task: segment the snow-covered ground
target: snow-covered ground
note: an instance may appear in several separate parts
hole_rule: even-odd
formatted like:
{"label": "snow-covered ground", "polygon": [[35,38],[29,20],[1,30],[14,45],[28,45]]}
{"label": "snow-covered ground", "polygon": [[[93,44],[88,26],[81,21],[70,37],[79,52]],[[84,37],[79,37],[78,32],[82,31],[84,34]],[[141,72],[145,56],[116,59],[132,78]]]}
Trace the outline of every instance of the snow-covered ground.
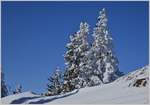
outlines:
{"label": "snow-covered ground", "polygon": [[[51,96],[45,96],[45,97],[38,95],[34,94],[31,92],[26,92],[14,95],[12,95],[5,97],[1,99],[2,103],[9,104],[22,104],[20,103],[26,104],[30,103],[31,104],[73,104],[110,104],[120,103],[121,104],[142,104],[149,103],[149,92],[148,90],[149,86],[148,81],[149,83],[149,72],[148,74],[149,69],[147,65],[146,67],[140,69],[132,72],[124,76],[119,78],[115,81],[111,83],[99,86],[82,88],[83,89],[77,90],[75,90],[69,93],[63,95]],[[139,80],[144,80],[144,82],[139,82]],[[146,85],[142,85],[145,81]],[[137,87],[133,85],[136,84],[137,84],[138,83]]]}

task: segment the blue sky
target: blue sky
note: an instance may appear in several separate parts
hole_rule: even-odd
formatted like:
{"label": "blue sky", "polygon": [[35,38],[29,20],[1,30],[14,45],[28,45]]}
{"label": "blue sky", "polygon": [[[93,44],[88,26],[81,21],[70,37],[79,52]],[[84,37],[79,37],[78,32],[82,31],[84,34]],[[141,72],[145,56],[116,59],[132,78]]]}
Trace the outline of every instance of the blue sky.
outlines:
{"label": "blue sky", "polygon": [[90,24],[91,32],[96,23],[99,11],[103,8],[106,8],[108,18],[108,22],[109,30],[114,40],[114,49],[119,60],[119,65],[120,71],[127,73],[140,67],[144,66],[148,64],[148,2],[89,2],[33,2],[2,2],[2,69],[5,74],[6,83],[14,89],[17,84],[21,84],[24,91],[30,90],[36,92],[42,92],[46,91],[47,78],[55,69],[58,66],[64,70],[64,60],[63,55],[66,50],[65,46],[69,40],[69,35],[77,31],[78,31],[80,22],[85,21]]}

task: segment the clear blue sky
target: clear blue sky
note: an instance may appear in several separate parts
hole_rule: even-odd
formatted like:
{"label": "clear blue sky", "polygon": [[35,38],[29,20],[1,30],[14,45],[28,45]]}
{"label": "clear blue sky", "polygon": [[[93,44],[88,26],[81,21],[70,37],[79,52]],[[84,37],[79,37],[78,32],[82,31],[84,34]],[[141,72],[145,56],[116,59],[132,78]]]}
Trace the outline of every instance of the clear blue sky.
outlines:
{"label": "clear blue sky", "polygon": [[42,92],[46,91],[47,77],[54,71],[57,66],[60,66],[63,70],[64,66],[64,60],[63,55],[66,51],[65,46],[69,40],[69,35],[75,32],[79,29],[79,23],[82,21],[86,21],[90,24],[91,32],[97,21],[98,14],[100,9],[106,8],[108,19],[108,26],[114,40],[115,51],[118,57],[120,64],[119,63],[120,70],[126,73],[148,64],[148,2],[3,2],[2,5],[2,68],[5,74],[6,83],[13,88],[18,84],[22,84],[24,91],[29,90],[36,92]]}

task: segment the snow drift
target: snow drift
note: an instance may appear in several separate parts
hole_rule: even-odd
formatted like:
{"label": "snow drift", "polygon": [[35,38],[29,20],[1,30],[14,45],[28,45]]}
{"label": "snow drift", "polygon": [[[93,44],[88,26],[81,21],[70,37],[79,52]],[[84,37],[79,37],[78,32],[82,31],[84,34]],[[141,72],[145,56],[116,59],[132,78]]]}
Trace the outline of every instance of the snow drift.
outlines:
{"label": "snow drift", "polygon": [[119,78],[115,81],[111,83],[97,86],[93,87],[89,87],[83,88],[79,90],[75,90],[69,93],[64,94],[60,95],[52,96],[43,96],[37,95],[31,92],[26,92],[14,95],[12,95],[2,98],[1,100],[3,104],[144,104],[149,103],[148,94],[149,96],[149,90],[148,92],[149,84],[149,78],[148,73],[149,67],[147,66],[132,72]]}

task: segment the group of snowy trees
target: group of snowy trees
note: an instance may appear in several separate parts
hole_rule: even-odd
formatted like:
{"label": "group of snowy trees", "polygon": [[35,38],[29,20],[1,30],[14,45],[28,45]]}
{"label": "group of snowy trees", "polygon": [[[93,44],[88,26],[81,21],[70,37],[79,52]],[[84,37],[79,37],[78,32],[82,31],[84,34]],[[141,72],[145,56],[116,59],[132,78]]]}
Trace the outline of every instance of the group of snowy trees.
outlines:
{"label": "group of snowy trees", "polygon": [[[117,78],[124,74],[118,70],[118,60],[113,50],[112,38],[108,31],[107,22],[108,20],[106,16],[106,12],[105,9],[102,9],[99,14],[98,19],[97,17],[97,22],[93,30],[92,37],[93,35],[93,42],[89,44],[88,37],[91,32],[89,31],[89,27],[88,23],[84,22],[80,22],[80,29],[76,32],[70,36],[70,41],[71,42],[66,45],[67,50],[65,54],[64,55],[66,68],[64,73],[60,72],[60,68],[57,68],[53,74],[48,78],[49,82],[47,85],[47,88],[48,92],[44,95],[55,95],[63,93],[73,91],[71,90],[82,88],[88,86],[93,86],[108,83],[113,81]],[[1,71],[1,77],[2,75],[1,82],[1,97],[4,97],[8,95],[8,90],[5,83],[4,79],[4,75]],[[20,93],[22,88],[20,85],[13,91],[13,94]]]}
{"label": "group of snowy trees", "polygon": [[[4,77],[4,74],[1,70],[1,97],[4,97],[9,95],[10,93],[10,92],[7,85],[6,84]],[[13,94],[17,94],[22,92],[22,86],[20,85],[18,85],[15,90],[12,91]]]}
{"label": "group of snowy trees", "polygon": [[[88,86],[94,86],[96,85],[108,83],[113,81],[117,78],[123,74],[119,71],[118,66],[118,60],[114,53],[112,43],[112,39],[108,31],[107,22],[108,20],[106,16],[106,12],[105,9],[102,9],[99,14],[96,25],[93,30],[93,35],[92,33],[93,38],[93,42],[89,44],[88,39],[89,31],[89,27],[88,23],[84,22],[81,22],[79,31],[76,32],[70,36],[70,41],[71,42],[66,45],[67,51],[64,56],[66,62],[66,66],[65,71],[62,78],[61,79],[60,74],[54,73],[55,75],[50,80],[50,82],[55,81],[50,85],[52,86],[47,85],[50,89],[51,92],[54,88],[54,92],[56,91],[57,95],[58,94],[62,92],[68,92],[78,88],[82,88]],[[58,84],[58,79],[62,80],[63,78],[63,82],[59,83]]]}

